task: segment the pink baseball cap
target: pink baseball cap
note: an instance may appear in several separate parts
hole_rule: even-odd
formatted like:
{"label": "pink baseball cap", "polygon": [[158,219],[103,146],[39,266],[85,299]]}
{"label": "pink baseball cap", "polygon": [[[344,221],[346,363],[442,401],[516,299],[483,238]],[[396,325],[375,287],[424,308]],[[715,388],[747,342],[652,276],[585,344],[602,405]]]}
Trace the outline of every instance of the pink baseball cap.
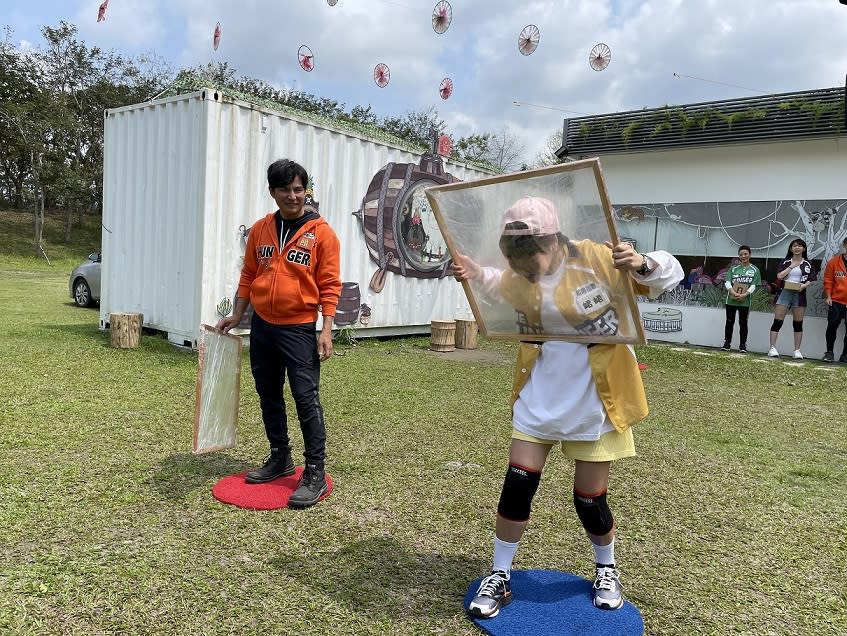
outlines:
{"label": "pink baseball cap", "polygon": [[546,198],[527,196],[516,201],[505,213],[502,220],[503,227],[515,222],[523,222],[528,228],[520,229],[504,229],[501,235],[512,236],[525,235],[540,236],[557,234],[560,230],[559,220],[553,203]]}

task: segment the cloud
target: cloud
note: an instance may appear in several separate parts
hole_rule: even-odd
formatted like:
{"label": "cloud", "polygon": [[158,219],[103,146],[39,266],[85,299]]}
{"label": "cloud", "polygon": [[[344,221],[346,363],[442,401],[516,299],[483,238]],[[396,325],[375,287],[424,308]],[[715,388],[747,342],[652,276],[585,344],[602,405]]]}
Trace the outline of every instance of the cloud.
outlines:
{"label": "cloud", "polygon": [[[193,66],[213,60],[228,62],[238,73],[336,100],[349,108],[370,105],[378,116],[399,116],[409,111],[436,107],[454,137],[506,129],[520,135],[529,161],[543,149],[551,132],[561,130],[565,109],[591,114],[750,96],[758,91],[785,92],[843,85],[847,68],[847,50],[839,44],[847,38],[847,8],[834,0],[716,0],[696,2],[677,0],[532,0],[522,3],[503,0],[453,0],[453,22],[442,36],[433,32],[430,15],[437,0],[339,0],[333,8],[323,0],[294,3],[263,0],[111,0],[105,23],[96,24],[98,0],[28,2],[13,0],[10,12],[18,26],[30,14],[33,22],[56,25],[63,17],[77,24],[86,43],[133,54],[153,50],[176,66]],[[527,24],[537,25],[542,36],[536,51],[527,57],[518,53],[518,34]],[[589,50],[601,41],[612,49],[612,62],[598,73],[588,66]],[[308,74],[298,66],[297,49],[305,43],[315,54],[315,69]],[[380,90],[373,82],[373,67],[381,61],[391,69],[390,85]],[[446,102],[438,96],[438,86],[444,76],[453,78],[455,92]],[[212,52],[212,32],[219,20],[223,31],[220,50]],[[20,34],[25,39],[39,41],[37,29]]]}

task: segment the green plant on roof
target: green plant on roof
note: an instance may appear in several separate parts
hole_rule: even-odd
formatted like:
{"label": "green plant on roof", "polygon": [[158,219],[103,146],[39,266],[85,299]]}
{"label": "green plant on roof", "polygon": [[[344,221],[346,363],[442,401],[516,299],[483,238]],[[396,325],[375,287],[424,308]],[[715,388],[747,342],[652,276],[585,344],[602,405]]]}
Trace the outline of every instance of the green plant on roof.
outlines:
{"label": "green plant on roof", "polygon": [[664,132],[672,130],[673,126],[670,121],[664,121],[655,125],[650,133],[649,137],[654,137]]}
{"label": "green plant on roof", "polygon": [[[583,123],[578,131],[584,142],[594,133],[601,132],[604,139],[618,134],[626,147],[632,142],[633,134],[640,128],[648,127],[643,138],[649,139],[677,131],[684,140],[691,130],[704,131],[712,120],[725,123],[728,131],[732,131],[734,126],[744,121],[756,121],[765,119],[770,115],[768,107],[759,106],[747,108],[743,110],[725,112],[715,107],[709,106],[694,112],[688,111],[683,107],[666,107],[643,113],[628,113],[625,118],[615,118],[605,122],[602,118]],[[809,115],[813,127],[824,124],[838,133],[843,130],[845,105],[843,100],[831,103],[807,99],[793,99],[778,102],[771,110],[787,113],[792,110]]]}
{"label": "green plant on roof", "polygon": [[628,146],[633,134],[638,128],[642,126],[642,122],[638,120],[634,120],[625,126],[621,134],[623,140],[625,145]]}
{"label": "green plant on roof", "polygon": [[833,104],[822,104],[818,99],[813,102],[806,102],[801,104],[799,108],[800,112],[810,113],[812,117],[812,126],[815,128],[823,115],[837,111],[837,107]]}
{"label": "green plant on roof", "polygon": [[712,109],[714,114],[722,121],[726,123],[729,131],[731,131],[734,124],[744,121],[749,121],[762,119],[767,116],[767,108],[749,108],[743,111],[740,111],[727,114],[716,109]]}
{"label": "green plant on roof", "polygon": [[604,138],[607,138],[618,135],[620,131],[620,127],[617,120],[613,121],[603,125],[603,134]]}
{"label": "green plant on roof", "polygon": [[580,126],[579,133],[583,140],[587,140],[591,133],[594,129],[594,125],[589,123],[582,123]]}

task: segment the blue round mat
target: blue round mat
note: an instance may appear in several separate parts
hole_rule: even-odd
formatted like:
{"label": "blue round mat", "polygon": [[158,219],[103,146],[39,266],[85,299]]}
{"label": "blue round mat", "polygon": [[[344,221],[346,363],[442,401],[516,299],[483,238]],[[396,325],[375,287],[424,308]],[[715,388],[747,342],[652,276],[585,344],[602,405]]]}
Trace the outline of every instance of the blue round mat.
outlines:
{"label": "blue round mat", "polygon": [[[501,610],[495,618],[484,619],[468,614],[469,618],[486,633],[495,636],[530,634],[537,636],[609,636],[642,636],[644,629],[643,621],[637,608],[626,600],[622,607],[615,611],[598,609],[593,604],[592,582],[572,574],[553,570],[513,570],[511,574],[513,601]],[[464,600],[464,607],[467,608],[481,581],[481,577],[471,584]]]}

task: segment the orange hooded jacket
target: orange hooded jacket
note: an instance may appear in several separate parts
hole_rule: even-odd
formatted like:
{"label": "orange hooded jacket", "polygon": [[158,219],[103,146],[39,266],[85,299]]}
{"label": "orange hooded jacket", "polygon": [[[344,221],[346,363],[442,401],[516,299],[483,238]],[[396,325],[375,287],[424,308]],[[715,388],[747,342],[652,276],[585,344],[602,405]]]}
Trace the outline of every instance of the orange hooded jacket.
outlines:
{"label": "orange hooded jacket", "polygon": [[306,221],[280,250],[274,211],[255,223],[249,233],[237,295],[249,299],[256,313],[269,323],[283,325],[316,322],[319,307],[324,316],[334,317],[342,286],[340,275],[340,240],[322,216]]}
{"label": "orange hooded jacket", "polygon": [[823,279],[823,285],[825,294],[831,297],[832,300],[841,304],[847,305],[847,259],[847,255],[843,254],[837,254],[828,261],[825,267]]}

